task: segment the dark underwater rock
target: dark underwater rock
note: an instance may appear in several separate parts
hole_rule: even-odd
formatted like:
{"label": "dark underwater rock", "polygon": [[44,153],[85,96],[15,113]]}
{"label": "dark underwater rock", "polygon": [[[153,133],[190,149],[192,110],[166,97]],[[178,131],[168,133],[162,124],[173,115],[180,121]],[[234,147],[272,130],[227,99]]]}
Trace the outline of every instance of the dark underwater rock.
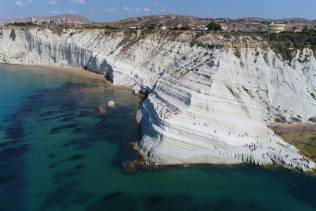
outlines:
{"label": "dark underwater rock", "polygon": [[2,175],[0,173],[0,185],[8,183],[12,181],[13,181],[14,177],[12,175],[8,174]]}
{"label": "dark underwater rock", "polygon": [[122,192],[113,192],[113,193],[106,195],[103,197],[103,201],[108,201],[121,196],[122,194]]}
{"label": "dark underwater rock", "polygon": [[77,164],[79,165],[74,166],[74,170],[80,170],[84,169],[84,166],[80,164]]}
{"label": "dark underwater rock", "polygon": [[77,124],[68,124],[60,126],[59,126],[51,129],[50,133],[48,134],[51,135],[59,133],[64,130],[76,128],[77,126]]}
{"label": "dark underwater rock", "polygon": [[4,139],[11,140],[19,140],[25,137],[26,135],[24,131],[24,129],[21,123],[19,122],[18,122],[10,125],[5,128],[5,134]]}
{"label": "dark underwater rock", "polygon": [[11,159],[15,157],[19,157],[23,155],[25,152],[29,150],[29,145],[27,144],[22,144],[24,145],[20,145],[15,147],[8,148],[1,151],[0,152],[0,162],[1,160],[5,161],[7,159]]}
{"label": "dark underwater rock", "polygon": [[153,195],[149,197],[148,196],[148,201],[150,204],[155,206],[163,204],[166,200],[166,197],[164,195],[156,194],[158,195]]}

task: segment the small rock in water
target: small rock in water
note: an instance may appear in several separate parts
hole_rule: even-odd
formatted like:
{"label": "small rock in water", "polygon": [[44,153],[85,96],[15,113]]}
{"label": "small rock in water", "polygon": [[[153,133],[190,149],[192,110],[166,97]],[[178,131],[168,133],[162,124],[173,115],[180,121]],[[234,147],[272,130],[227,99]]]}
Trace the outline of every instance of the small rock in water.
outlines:
{"label": "small rock in water", "polygon": [[102,104],[100,105],[99,105],[97,109],[98,113],[102,115],[105,114],[106,114],[107,110],[107,106],[108,107],[106,104]]}
{"label": "small rock in water", "polygon": [[112,100],[108,102],[108,107],[114,107],[115,106],[115,102]]}

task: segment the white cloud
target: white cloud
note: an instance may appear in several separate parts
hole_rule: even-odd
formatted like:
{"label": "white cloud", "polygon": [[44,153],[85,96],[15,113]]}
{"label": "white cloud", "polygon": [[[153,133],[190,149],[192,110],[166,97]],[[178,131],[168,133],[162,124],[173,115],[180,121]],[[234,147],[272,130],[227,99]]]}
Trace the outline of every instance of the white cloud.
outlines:
{"label": "white cloud", "polygon": [[70,3],[77,4],[86,4],[86,0],[70,0]]}
{"label": "white cloud", "polygon": [[104,12],[107,13],[111,14],[116,12],[116,10],[112,8],[107,8],[109,9],[104,9]]}
{"label": "white cloud", "polygon": [[49,12],[52,14],[60,14],[60,12],[55,10]]}
{"label": "white cloud", "polygon": [[74,10],[70,10],[66,12],[69,14],[76,14],[76,11]]}
{"label": "white cloud", "polygon": [[154,6],[159,7],[161,7],[163,5],[159,2],[154,2]]}
{"label": "white cloud", "polygon": [[131,8],[126,6],[122,8],[124,9],[123,10],[127,11],[131,11],[133,9]]}
{"label": "white cloud", "polygon": [[20,7],[24,6],[24,3],[21,1],[16,1],[15,4],[16,6]]}
{"label": "white cloud", "polygon": [[145,13],[151,12],[151,9],[149,8],[141,8],[135,7],[137,8],[133,8],[126,6],[124,6],[123,9],[125,11],[142,12],[141,11],[147,12]]}
{"label": "white cloud", "polygon": [[55,0],[49,0],[48,3],[48,5],[53,5],[57,3],[57,1]]}
{"label": "white cloud", "polygon": [[28,4],[34,3],[33,2],[33,0],[26,0],[22,1],[18,0],[19,1],[15,1],[15,5],[18,7],[22,7],[27,5]]}

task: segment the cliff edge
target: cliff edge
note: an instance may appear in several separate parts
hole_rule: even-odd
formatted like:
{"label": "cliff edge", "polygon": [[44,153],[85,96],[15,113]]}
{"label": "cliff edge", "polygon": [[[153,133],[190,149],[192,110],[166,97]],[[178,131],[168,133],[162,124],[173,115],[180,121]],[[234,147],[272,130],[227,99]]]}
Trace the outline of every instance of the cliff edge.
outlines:
{"label": "cliff edge", "polygon": [[49,29],[38,28],[4,27],[0,35],[0,62],[12,64],[40,64],[72,67],[102,73],[116,85],[126,85],[138,92],[147,92],[148,96],[141,106],[137,114],[137,120],[141,126],[143,135],[140,144],[140,153],[148,160],[158,165],[210,163],[223,164],[253,163],[261,165],[276,164],[305,171],[309,171],[315,168],[315,163],[302,155],[294,146],[285,142],[267,126],[282,122],[304,122],[316,116],[316,61],[311,49],[306,48],[293,51],[292,61],[284,61],[280,55],[270,48],[267,42],[257,37],[243,36],[228,37],[220,34],[210,34],[198,35],[192,32],[150,31],[117,32],[109,33],[99,29],[80,30],[70,29],[57,33]]}

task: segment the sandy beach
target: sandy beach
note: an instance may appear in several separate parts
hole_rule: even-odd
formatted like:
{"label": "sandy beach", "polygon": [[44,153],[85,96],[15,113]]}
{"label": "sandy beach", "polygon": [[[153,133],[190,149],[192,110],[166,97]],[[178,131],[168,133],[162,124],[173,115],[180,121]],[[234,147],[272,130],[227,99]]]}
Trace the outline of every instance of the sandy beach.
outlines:
{"label": "sandy beach", "polygon": [[[54,71],[58,72],[61,71],[65,71],[62,73],[67,74],[82,77],[107,81],[104,76],[104,75],[89,71],[80,69],[79,68],[65,67],[48,65],[38,64],[40,65],[34,64],[30,65],[26,64],[21,65],[3,64],[4,65],[8,65],[12,68],[23,71],[28,70],[26,69],[31,68],[32,70],[41,71]],[[25,68],[26,67],[27,67],[29,68]]]}

